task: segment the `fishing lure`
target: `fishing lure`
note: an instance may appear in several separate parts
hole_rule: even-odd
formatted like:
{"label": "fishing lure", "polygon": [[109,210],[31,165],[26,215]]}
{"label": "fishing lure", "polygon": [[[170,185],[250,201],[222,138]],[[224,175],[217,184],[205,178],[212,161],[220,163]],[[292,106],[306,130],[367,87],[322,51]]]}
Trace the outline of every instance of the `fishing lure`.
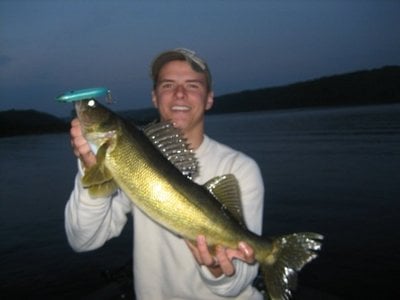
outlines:
{"label": "fishing lure", "polygon": [[111,91],[108,89],[104,87],[97,87],[93,88],[90,88],[78,90],[72,90],[65,93],[57,97],[56,100],[62,102],[72,102],[91,99],[95,99],[96,98],[105,96],[106,97],[106,101],[109,105],[110,104],[114,102],[111,95]]}

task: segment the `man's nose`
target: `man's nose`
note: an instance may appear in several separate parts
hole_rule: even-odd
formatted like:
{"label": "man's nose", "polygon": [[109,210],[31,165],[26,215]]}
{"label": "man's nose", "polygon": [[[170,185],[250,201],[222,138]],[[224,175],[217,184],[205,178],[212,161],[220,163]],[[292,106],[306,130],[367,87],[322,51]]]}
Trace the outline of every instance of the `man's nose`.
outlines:
{"label": "man's nose", "polygon": [[181,85],[177,85],[176,90],[175,88],[175,93],[178,98],[183,98],[185,96],[186,92],[185,87]]}

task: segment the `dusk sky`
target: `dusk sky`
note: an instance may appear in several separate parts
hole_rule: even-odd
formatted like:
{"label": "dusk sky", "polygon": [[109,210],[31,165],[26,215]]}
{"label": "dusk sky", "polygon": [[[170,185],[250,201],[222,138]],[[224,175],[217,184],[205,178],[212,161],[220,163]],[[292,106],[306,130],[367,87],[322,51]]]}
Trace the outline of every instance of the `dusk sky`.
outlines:
{"label": "dusk sky", "polygon": [[400,65],[400,0],[324,0],[218,1],[162,0],[158,1],[98,0],[0,0],[0,111],[11,109],[34,109],[61,116],[69,115],[72,107],[68,104],[57,103],[54,97],[69,90],[99,86],[109,87],[118,102],[113,109],[118,110],[150,107],[151,81],[149,77],[149,65],[154,56],[164,50],[179,47],[193,49],[208,62],[213,75],[215,95],[220,95],[244,90],[283,85],[330,75],[366,69],[379,68],[386,65]]}

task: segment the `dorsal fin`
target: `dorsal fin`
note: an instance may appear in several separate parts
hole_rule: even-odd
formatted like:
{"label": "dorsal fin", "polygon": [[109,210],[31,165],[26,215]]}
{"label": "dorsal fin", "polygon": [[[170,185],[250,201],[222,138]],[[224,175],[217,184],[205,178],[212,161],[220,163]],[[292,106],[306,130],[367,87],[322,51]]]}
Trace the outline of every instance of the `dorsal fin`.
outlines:
{"label": "dorsal fin", "polygon": [[221,204],[224,209],[228,210],[233,217],[243,226],[246,227],[243,215],[241,201],[241,194],[238,182],[236,178],[233,174],[229,174],[221,176],[215,177],[204,184],[204,186]]}
{"label": "dorsal fin", "polygon": [[189,146],[186,139],[183,136],[180,130],[176,128],[169,122],[160,122],[158,123],[151,123],[142,129],[145,134],[160,152],[166,158],[180,170],[182,174],[192,179],[197,176],[198,168],[198,162],[193,151]]}

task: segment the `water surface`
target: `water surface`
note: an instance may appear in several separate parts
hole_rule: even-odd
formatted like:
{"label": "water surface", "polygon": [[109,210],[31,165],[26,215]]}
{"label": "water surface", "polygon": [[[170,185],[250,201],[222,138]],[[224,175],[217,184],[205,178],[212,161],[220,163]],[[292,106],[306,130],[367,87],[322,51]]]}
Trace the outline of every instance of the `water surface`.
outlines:
{"label": "water surface", "polygon": [[[274,235],[300,231],[315,231],[326,235],[321,256],[302,271],[299,280],[300,290],[295,299],[321,299],[321,294],[310,293],[309,288],[340,299],[394,299],[395,291],[392,281],[400,263],[397,251],[400,247],[399,222],[398,218],[400,190],[399,184],[400,154],[400,105],[378,106],[313,110],[294,110],[211,116],[207,117],[207,132],[212,137],[245,152],[257,160],[262,171],[266,188],[264,219],[264,235]],[[120,238],[114,239],[101,249],[86,253],[75,254],[67,244],[63,224],[63,210],[73,185],[77,165],[71,152],[68,134],[55,134],[6,138],[0,139],[0,212],[0,294],[7,299],[29,298],[34,299],[90,299],[89,295],[104,295],[101,291],[108,284],[103,272],[121,267],[131,258],[131,222],[125,229]]]}

